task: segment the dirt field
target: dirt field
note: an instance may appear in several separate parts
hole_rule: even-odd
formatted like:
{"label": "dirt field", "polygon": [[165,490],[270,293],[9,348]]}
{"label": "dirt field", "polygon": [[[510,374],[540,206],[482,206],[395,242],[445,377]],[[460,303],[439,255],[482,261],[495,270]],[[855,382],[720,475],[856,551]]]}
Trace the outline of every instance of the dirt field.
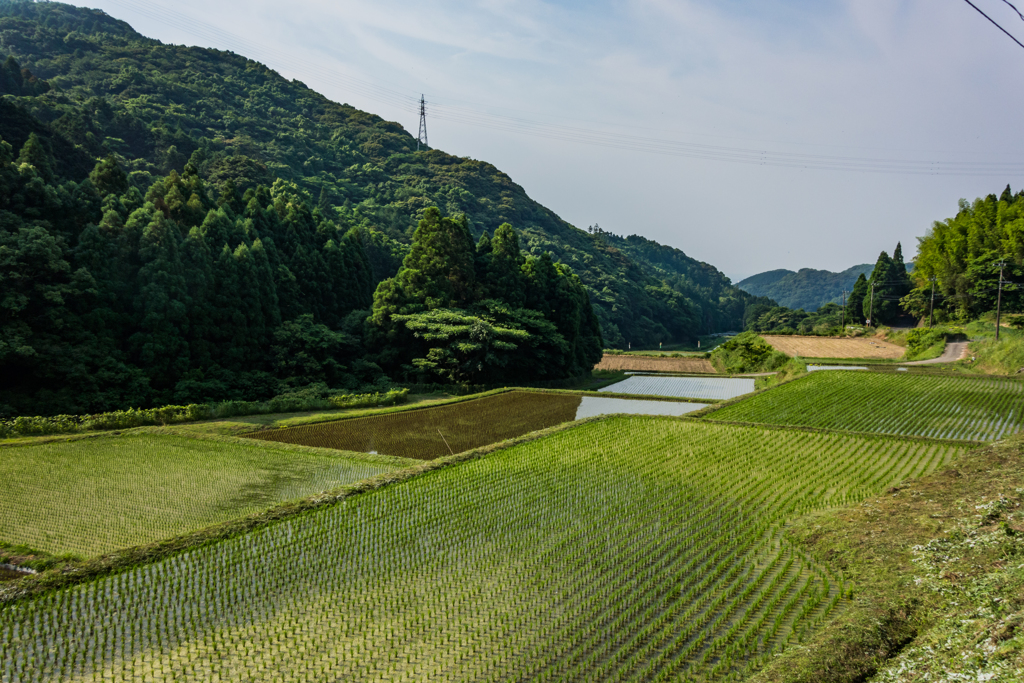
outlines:
{"label": "dirt field", "polygon": [[605,354],[601,362],[594,368],[600,370],[614,370],[656,372],[699,373],[714,374],[715,370],[709,361],[703,358],[695,357],[673,358],[661,358],[625,355],[611,355]]}
{"label": "dirt field", "polygon": [[763,336],[764,339],[776,349],[788,355],[815,358],[900,359],[904,354],[905,348],[876,338],[834,338],[807,336]]}

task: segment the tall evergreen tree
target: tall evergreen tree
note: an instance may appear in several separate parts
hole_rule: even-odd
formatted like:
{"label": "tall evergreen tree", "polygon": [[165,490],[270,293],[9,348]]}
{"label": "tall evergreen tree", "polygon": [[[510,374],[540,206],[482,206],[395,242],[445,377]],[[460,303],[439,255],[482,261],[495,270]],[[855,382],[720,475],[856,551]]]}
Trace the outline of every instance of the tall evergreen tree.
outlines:
{"label": "tall evergreen tree", "polygon": [[863,305],[868,292],[868,280],[862,272],[858,277],[847,299],[847,313],[851,323],[858,324],[863,324],[865,319]]}
{"label": "tall evergreen tree", "polygon": [[215,328],[216,314],[214,307],[215,284],[212,253],[200,229],[193,227],[182,243],[182,258],[189,301],[189,327],[188,336],[191,362],[193,367],[202,368],[213,364],[217,355],[216,342],[217,332]]}
{"label": "tall evergreen tree", "polygon": [[269,257],[262,241],[257,238],[253,243],[251,250],[252,259],[259,293],[259,299],[265,325],[270,329],[274,329],[280,325],[282,321],[272,268]]}
{"label": "tall evergreen tree", "polygon": [[129,188],[129,181],[128,176],[117,161],[111,154],[96,164],[89,177],[97,192],[102,196],[112,195],[119,196],[125,194]]}
{"label": "tall evergreen tree", "polygon": [[883,250],[877,259],[869,281],[868,293],[865,298],[862,307],[864,317],[873,325],[883,324],[888,321],[892,312],[891,308],[884,299],[885,288],[891,277],[892,261],[887,252]]}
{"label": "tall evergreen tree", "polygon": [[187,284],[180,256],[178,226],[157,212],[142,234],[139,245],[140,266],[138,277],[138,292],[136,303],[138,331],[130,339],[134,360],[146,370],[153,389],[160,393],[165,402],[171,399],[171,391],[190,366],[188,340],[188,311],[190,302],[187,293]]}
{"label": "tall evergreen tree", "polygon": [[39,176],[47,183],[52,183],[55,179],[53,158],[36,133],[32,132],[20,150],[18,163],[26,163],[34,167]]}
{"label": "tall evergreen tree", "polygon": [[436,206],[424,210],[424,216],[414,234],[412,247],[398,276],[399,285],[411,299],[420,302],[428,311],[438,308],[463,307],[471,301],[475,282],[475,249],[465,215],[456,218],[442,217]]}
{"label": "tall evergreen tree", "polygon": [[236,372],[244,370],[249,359],[249,345],[247,340],[248,328],[248,320],[244,306],[245,298],[242,291],[243,283],[240,277],[238,263],[231,248],[226,243],[221,248],[214,266],[214,274],[216,286],[215,302],[217,343],[219,364],[229,371]]}
{"label": "tall evergreen tree", "polygon": [[486,274],[486,281],[489,292],[486,298],[501,298],[514,307],[523,307],[526,297],[525,282],[522,270],[525,260],[521,251],[517,233],[509,223],[503,223],[496,231],[490,243],[491,253]]}
{"label": "tall evergreen tree", "polygon": [[891,277],[893,278],[891,293],[894,296],[901,298],[909,293],[913,285],[907,271],[902,252],[901,243],[898,242],[894,251],[892,261]]}

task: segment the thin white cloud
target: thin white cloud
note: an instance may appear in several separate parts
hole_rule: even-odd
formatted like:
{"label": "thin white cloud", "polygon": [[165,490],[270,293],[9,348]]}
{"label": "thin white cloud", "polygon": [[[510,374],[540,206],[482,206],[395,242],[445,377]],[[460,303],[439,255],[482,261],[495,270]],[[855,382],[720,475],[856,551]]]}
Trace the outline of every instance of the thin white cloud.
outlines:
{"label": "thin white cloud", "polygon": [[[501,0],[423,3],[400,0],[295,0],[286,6],[268,0],[205,2],[151,0],[197,21],[207,21],[265,47],[265,61],[331,96],[415,128],[415,114],[387,98],[375,99],[320,75],[326,70],[371,81],[412,98],[423,92],[440,104],[590,128],[727,145],[824,154],[894,158],[1006,160],[1020,158],[1024,145],[1016,120],[1024,95],[1016,86],[1024,71],[1024,52],[963,3],[936,3],[932,0],[772,0],[719,2],[712,0],[612,0],[591,4]],[[597,222],[616,232],[635,232],[673,244],[730,272],[753,272],[778,267],[844,267],[872,259],[900,239],[908,245],[932,223],[954,212],[958,197],[988,193],[1024,179],[878,176],[738,166],[718,162],[666,158],[529,137],[428,116],[432,143],[445,150],[494,162],[545,204],[579,226]],[[189,42],[188,35],[140,16],[139,30],[158,38]],[[998,0],[978,0],[997,19],[1024,27]],[[97,0],[116,16],[125,14],[115,0]],[[286,67],[275,65],[275,54],[290,57]]]}

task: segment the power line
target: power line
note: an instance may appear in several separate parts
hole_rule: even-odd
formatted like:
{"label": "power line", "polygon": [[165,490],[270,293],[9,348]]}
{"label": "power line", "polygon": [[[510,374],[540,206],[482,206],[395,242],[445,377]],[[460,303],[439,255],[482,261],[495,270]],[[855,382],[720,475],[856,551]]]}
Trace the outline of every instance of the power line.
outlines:
{"label": "power line", "polygon": [[1004,3],[1014,10],[1021,19],[1024,20],[1024,14],[1023,14],[1011,3],[1007,0],[1003,0]]}
{"label": "power line", "polygon": [[[433,99],[432,116],[436,119],[550,140],[662,155],[743,164],[811,170],[824,170],[909,175],[966,176],[1024,176],[1024,162],[988,162],[942,161],[821,155],[723,146],[647,137],[541,122],[523,118],[492,114],[468,108],[439,104]],[[272,57],[275,64],[284,65],[298,73],[314,73],[326,83],[409,113],[419,113],[422,121],[421,100],[400,91],[353,77],[260,44],[248,41],[198,20],[175,13],[156,5],[135,0],[107,0],[112,4],[128,9],[216,45],[224,46],[241,55]]]}
{"label": "power line", "polygon": [[981,14],[1010,38],[1021,47],[1024,48],[1024,44],[1017,40],[1014,36],[978,7],[970,0],[964,0],[968,4]]}
{"label": "power line", "polygon": [[835,170],[916,175],[999,176],[1020,174],[1024,169],[1024,164],[1017,162],[961,162],[834,156],[774,151],[763,149],[740,148],[626,135],[615,132],[598,131],[553,124],[545,124],[514,117],[485,114],[465,109],[434,104],[434,117],[441,120],[566,142],[573,142],[624,150],[755,165],[821,170]]}

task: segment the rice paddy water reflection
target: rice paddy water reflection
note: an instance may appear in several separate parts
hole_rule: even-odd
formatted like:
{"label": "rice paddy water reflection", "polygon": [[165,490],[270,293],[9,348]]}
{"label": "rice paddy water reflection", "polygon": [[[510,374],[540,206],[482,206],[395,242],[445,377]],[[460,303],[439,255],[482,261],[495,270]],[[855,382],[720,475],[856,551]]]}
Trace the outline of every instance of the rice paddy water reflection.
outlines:
{"label": "rice paddy water reflection", "polygon": [[522,391],[513,391],[486,397],[428,408],[400,411],[365,417],[252,433],[249,438],[352,451],[369,452],[428,460],[513,438],[570,421],[603,414],[621,413],[659,415],[680,415],[704,408],[705,404],[642,400],[634,400]]}
{"label": "rice paddy water reflection", "polygon": [[629,394],[715,400],[728,400],[754,391],[755,380],[751,378],[701,377],[674,377],[633,375],[622,381],[603,388],[598,391]]}
{"label": "rice paddy water reflection", "polygon": [[577,420],[595,416],[615,413],[641,415],[659,415],[678,416],[705,408],[708,404],[681,402],[676,402],[649,400],[638,400],[597,397],[584,397],[576,413]]}

